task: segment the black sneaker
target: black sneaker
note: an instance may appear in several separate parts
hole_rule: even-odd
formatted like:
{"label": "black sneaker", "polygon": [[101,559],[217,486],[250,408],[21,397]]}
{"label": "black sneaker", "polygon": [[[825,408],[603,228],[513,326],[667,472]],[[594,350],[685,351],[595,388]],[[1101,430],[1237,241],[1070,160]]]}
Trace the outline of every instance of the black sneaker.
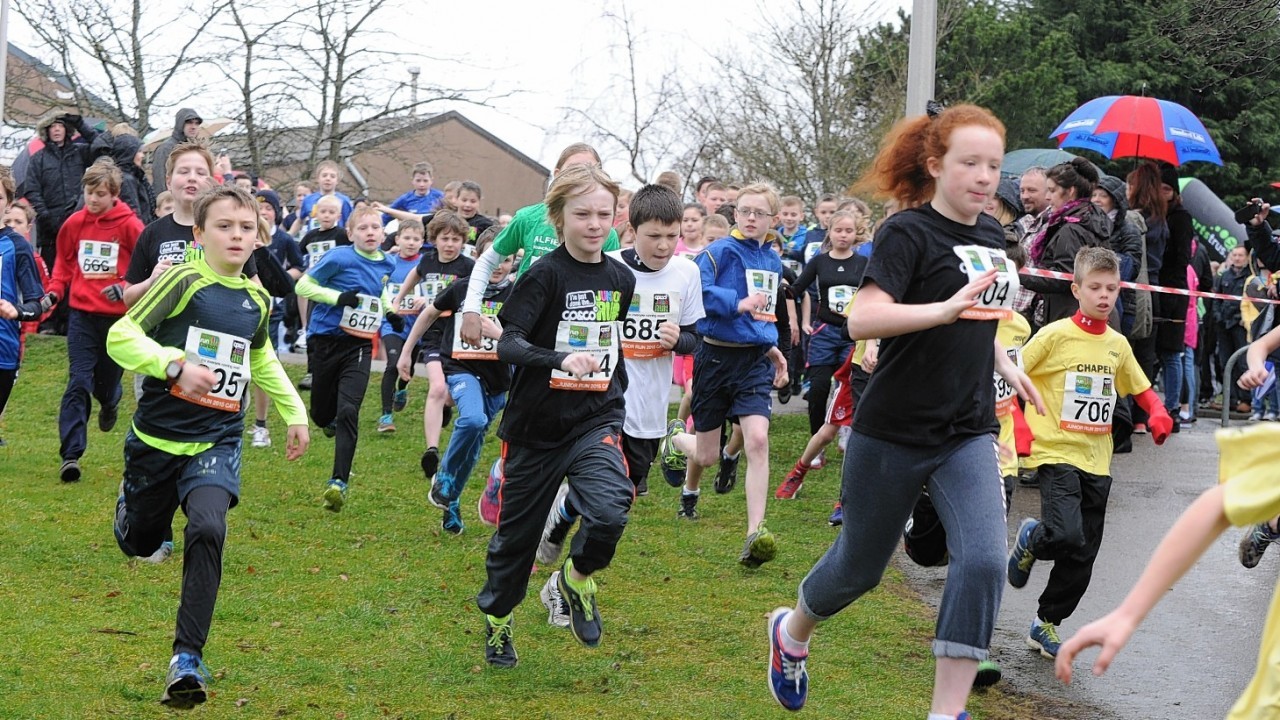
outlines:
{"label": "black sneaker", "polygon": [[514,668],[519,660],[512,640],[512,627],[510,618],[506,623],[496,625],[490,617],[486,615],[486,637],[485,658],[487,663],[492,666],[502,668]]}
{"label": "black sneaker", "polygon": [[442,414],[442,427],[448,427],[451,422],[453,414],[452,408],[449,406],[444,406]]}
{"label": "black sneaker", "polygon": [[98,416],[98,425],[101,432],[110,432],[116,425],[118,418],[118,405],[101,406]]}
{"label": "black sneaker", "polygon": [[593,578],[587,578],[585,591],[581,593],[574,590],[567,582],[568,564],[561,570],[558,581],[558,586],[563,599],[568,603],[570,618],[570,629],[577,640],[586,647],[595,648],[601,643],[602,625],[595,600],[596,584]]}
{"label": "black sneaker", "polygon": [[738,467],[741,458],[741,454],[736,458],[728,458],[722,453],[720,458],[720,462],[715,481],[714,487],[716,494],[727,494],[736,486]]}
{"label": "black sneaker", "polygon": [[777,396],[780,403],[786,405],[792,397],[792,386],[788,384],[782,387],[777,389]]}
{"label": "black sneaker", "polygon": [[699,494],[693,493],[682,493],[681,498],[681,507],[678,513],[678,517],[690,520],[695,520],[699,519],[699,514],[697,508]]}
{"label": "black sneaker", "polygon": [[[649,490],[647,482],[647,478],[641,480],[635,487],[635,493],[636,497],[643,497],[649,495]],[[0,439],[0,443],[4,443],[2,439]]]}
{"label": "black sneaker", "polygon": [[79,481],[81,477],[81,469],[77,459],[70,459],[64,461],[61,466],[60,473],[61,482],[68,483]]}
{"label": "black sneaker", "polygon": [[427,480],[430,481],[436,475],[439,465],[439,452],[437,448],[428,448],[423,454],[420,462],[421,468]]}

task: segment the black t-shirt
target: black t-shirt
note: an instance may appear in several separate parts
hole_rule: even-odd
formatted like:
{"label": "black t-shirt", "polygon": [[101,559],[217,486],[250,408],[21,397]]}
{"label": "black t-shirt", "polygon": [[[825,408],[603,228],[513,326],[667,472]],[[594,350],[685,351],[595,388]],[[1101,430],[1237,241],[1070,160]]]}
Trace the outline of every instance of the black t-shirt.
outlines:
{"label": "black t-shirt", "polygon": [[332,242],[334,248],[353,244],[346,230],[338,224],[333,227],[327,230],[316,228],[309,231],[305,234],[299,244],[307,265],[311,265],[311,253],[313,249],[308,247],[314,243]]}
{"label": "black t-shirt", "polygon": [[[159,263],[166,260],[178,265],[186,260],[188,251],[194,244],[193,226],[178,224],[171,213],[148,224],[141,233],[135,245],[124,280],[131,285],[146,281]],[[243,274],[252,278],[258,274],[257,261],[250,255],[244,267]]]}
{"label": "black t-shirt", "polygon": [[[908,445],[935,446],[952,439],[999,432],[994,412],[994,343],[998,321],[960,319],[953,323],[881,340],[878,364],[855,411],[853,429],[870,436]],[[901,304],[926,304],[947,300],[969,281],[955,248],[969,246],[1003,249],[1006,243],[999,223],[983,213],[975,226],[964,225],[945,218],[928,205],[890,215],[877,234],[875,250],[866,270],[864,283],[873,282]]]}
{"label": "black t-shirt", "polygon": [[[435,298],[434,305],[437,309],[452,314],[439,318],[432,328],[438,328],[442,337],[440,345],[442,369],[446,376],[462,372],[477,376],[488,396],[505,392],[511,387],[511,366],[505,362],[474,359],[462,360],[453,360],[453,344],[455,337],[454,324],[459,315],[467,290],[467,283],[455,282]],[[492,291],[486,287],[483,303],[484,314],[495,314],[500,311],[510,295],[513,283],[507,282]]]}
{"label": "black t-shirt", "polygon": [[831,257],[829,253],[822,253],[808,263],[795,283],[794,292],[797,296],[808,289],[816,280],[817,298],[817,309],[816,316],[821,322],[840,327],[844,326],[846,308],[860,285],[867,265],[867,258],[855,254],[848,258],[838,260]]}
{"label": "black t-shirt", "polygon": [[[419,286],[430,302],[445,289],[453,285],[458,278],[468,278],[475,264],[473,259],[460,255],[448,262],[440,262],[436,248],[424,248],[416,268],[419,278]],[[445,336],[440,323],[435,323],[422,338],[422,347],[428,351],[434,351],[451,342],[451,336]]]}
{"label": "black t-shirt", "polygon": [[[598,263],[579,263],[562,244],[529,267],[516,283],[499,316],[504,333],[498,352],[504,361],[523,362],[523,357],[507,345],[515,337],[522,337],[548,357],[548,362],[515,366],[510,396],[498,433],[506,441],[533,448],[552,448],[569,443],[591,429],[611,423],[621,426],[624,418],[624,393],[628,382],[620,349],[621,327],[634,294],[635,276],[622,263],[606,256]],[[580,384],[597,383],[608,377],[607,388],[600,390],[577,390],[552,388],[553,376],[557,385],[575,384],[553,370],[571,350],[611,349],[607,366],[594,378],[584,378]],[[557,334],[564,338],[566,344],[557,349]]]}

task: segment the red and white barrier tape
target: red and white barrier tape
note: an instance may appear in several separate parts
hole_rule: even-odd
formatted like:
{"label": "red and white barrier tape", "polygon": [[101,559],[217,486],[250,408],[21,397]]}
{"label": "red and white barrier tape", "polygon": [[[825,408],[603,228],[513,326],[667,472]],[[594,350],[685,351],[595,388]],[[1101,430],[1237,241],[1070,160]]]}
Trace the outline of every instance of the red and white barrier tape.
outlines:
{"label": "red and white barrier tape", "polygon": [[[1257,303],[1275,304],[1280,305],[1280,299],[1258,298],[1185,289],[1122,281],[1120,286],[1126,289],[1143,290],[1160,293],[1225,300],[1241,301],[1246,300]],[[1073,274],[1036,268],[1023,267],[1019,270],[1019,274],[1069,281],[1073,281]]]}

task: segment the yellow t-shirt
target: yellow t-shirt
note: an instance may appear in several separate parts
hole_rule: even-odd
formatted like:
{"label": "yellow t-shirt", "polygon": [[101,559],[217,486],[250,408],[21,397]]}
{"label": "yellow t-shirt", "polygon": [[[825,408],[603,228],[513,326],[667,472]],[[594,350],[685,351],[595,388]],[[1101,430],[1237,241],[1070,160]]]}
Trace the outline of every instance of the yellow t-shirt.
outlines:
{"label": "yellow t-shirt", "polygon": [[[1012,405],[1017,402],[1016,393],[997,373],[993,378],[996,395],[996,413],[1000,426],[998,439],[1001,446],[1013,450],[1015,445]],[[1030,334],[1030,326],[1024,316],[1015,312],[1008,318],[999,320],[996,339],[1018,366],[1022,366],[1021,351]],[[1001,462],[1001,475],[1005,477],[1018,475],[1018,459],[1015,454],[1009,460]]]}
{"label": "yellow t-shirt", "polygon": [[1026,463],[1030,468],[1048,464],[1067,464],[1094,475],[1109,475],[1112,453],[1111,422],[1118,397],[1143,393],[1151,385],[1134,358],[1127,339],[1109,327],[1098,336],[1081,329],[1070,317],[1046,325],[1023,349],[1024,368],[1045,401],[1046,416],[1031,410],[1024,415],[1035,438],[1031,456]]}
{"label": "yellow t-shirt", "polygon": [[[1220,456],[1220,480],[1224,485],[1224,511],[1231,524],[1246,527],[1280,515],[1280,482],[1275,481],[1280,467],[1280,427],[1265,423],[1239,430],[1219,430],[1217,434]],[[1255,674],[1229,713],[1227,720],[1273,720],[1280,705],[1280,675],[1275,670],[1280,667],[1280,585],[1273,596],[1263,631]]]}

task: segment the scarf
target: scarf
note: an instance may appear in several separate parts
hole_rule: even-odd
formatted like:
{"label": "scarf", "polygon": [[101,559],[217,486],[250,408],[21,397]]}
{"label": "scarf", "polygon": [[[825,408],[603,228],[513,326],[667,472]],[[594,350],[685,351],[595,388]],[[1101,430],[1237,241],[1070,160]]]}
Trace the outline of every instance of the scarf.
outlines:
{"label": "scarf", "polygon": [[1043,226],[1032,242],[1029,251],[1029,256],[1034,266],[1039,266],[1045,252],[1046,246],[1048,231],[1062,222],[1080,223],[1082,218],[1071,214],[1091,202],[1087,197],[1068,202],[1058,209],[1051,212]]}

